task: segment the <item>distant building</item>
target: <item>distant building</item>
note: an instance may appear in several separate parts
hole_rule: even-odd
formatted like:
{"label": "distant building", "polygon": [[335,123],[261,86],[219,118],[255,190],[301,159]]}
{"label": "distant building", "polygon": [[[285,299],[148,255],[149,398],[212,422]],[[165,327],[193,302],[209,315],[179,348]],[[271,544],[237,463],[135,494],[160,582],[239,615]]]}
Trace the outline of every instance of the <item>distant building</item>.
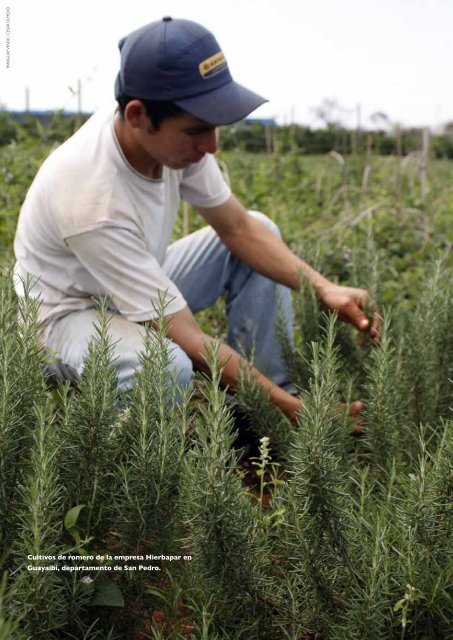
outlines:
{"label": "distant building", "polygon": [[[49,125],[56,113],[60,113],[64,117],[74,117],[79,115],[78,112],[72,111],[39,110],[31,110],[29,111],[7,111],[9,118],[14,121],[21,123],[31,119],[37,120],[44,126]],[[85,119],[92,114],[82,113],[81,116]]]}
{"label": "distant building", "polygon": [[[42,125],[47,126],[58,111],[52,110],[31,110],[29,111],[7,111],[9,117],[14,121],[19,122],[23,122],[31,118],[38,120]],[[275,118],[257,118],[250,117],[235,124],[238,125],[251,125],[258,124],[264,127],[276,127],[278,126]],[[77,111],[60,111],[63,117],[73,117],[79,115]],[[89,117],[92,113],[82,113],[81,116],[85,119]]]}
{"label": "distant building", "polygon": [[243,124],[248,125],[259,124],[265,127],[276,127],[277,125],[275,118],[261,118],[255,117],[257,118],[246,118],[238,124]]}

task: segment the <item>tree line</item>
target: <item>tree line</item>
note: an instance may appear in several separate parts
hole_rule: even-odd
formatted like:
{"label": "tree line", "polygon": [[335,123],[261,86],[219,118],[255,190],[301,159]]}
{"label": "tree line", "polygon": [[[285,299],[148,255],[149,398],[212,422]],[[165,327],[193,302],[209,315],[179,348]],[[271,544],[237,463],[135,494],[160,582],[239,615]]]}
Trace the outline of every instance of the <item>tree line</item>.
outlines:
{"label": "tree line", "polygon": [[[255,153],[288,153],[293,151],[304,154],[325,154],[333,150],[344,155],[372,152],[378,155],[407,155],[422,148],[423,128],[394,128],[369,130],[350,129],[339,124],[328,124],[322,128],[312,128],[305,125],[295,124],[280,126],[269,126],[258,121],[248,122],[220,127],[220,145],[222,150],[240,150]],[[60,142],[72,135],[88,118],[89,114],[68,114],[61,111],[34,113],[0,111],[0,146],[29,139],[33,139]],[[447,123],[442,134],[431,135],[430,149],[433,157],[453,159],[453,123]]]}

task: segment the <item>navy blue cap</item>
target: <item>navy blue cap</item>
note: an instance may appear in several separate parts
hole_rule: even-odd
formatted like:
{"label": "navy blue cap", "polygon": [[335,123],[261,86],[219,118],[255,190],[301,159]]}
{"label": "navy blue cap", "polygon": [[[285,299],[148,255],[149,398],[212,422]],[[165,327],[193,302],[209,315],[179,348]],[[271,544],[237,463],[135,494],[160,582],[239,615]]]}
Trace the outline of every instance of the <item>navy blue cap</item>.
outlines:
{"label": "navy blue cap", "polygon": [[172,101],[182,109],[208,123],[219,125],[235,122],[243,118],[267,100],[247,89],[233,80],[225,57],[213,35],[201,25],[191,21],[164,17],[163,19],[149,24],[133,32],[120,40],[119,47],[121,54],[121,68],[115,83],[115,98],[123,94],[139,99],[157,101]]}

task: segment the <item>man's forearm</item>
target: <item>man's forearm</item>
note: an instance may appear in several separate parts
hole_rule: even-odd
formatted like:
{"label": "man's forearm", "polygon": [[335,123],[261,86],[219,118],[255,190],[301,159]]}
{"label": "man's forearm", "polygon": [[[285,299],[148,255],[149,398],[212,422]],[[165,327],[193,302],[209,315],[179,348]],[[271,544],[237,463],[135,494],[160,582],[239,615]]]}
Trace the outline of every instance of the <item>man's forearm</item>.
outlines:
{"label": "man's forearm", "polygon": [[[237,390],[241,372],[245,369],[263,388],[263,392],[269,394],[270,400],[280,408],[290,419],[295,420],[300,409],[300,401],[276,385],[268,378],[262,374],[237,352],[226,344],[220,344],[217,354],[219,363],[223,368],[221,380],[222,384],[229,387],[233,391]],[[199,369],[208,372],[207,356],[213,343],[213,338],[201,331],[194,317],[187,308],[169,318],[167,329],[167,336],[181,347]]]}
{"label": "man's forearm", "polygon": [[[269,379],[252,366],[248,361],[243,358],[234,350],[226,344],[221,344],[218,351],[218,358],[223,369],[221,381],[223,385],[227,386],[233,390],[237,389],[241,370],[245,370],[257,383],[262,386],[265,393],[269,395],[269,399],[275,404],[291,419],[295,419],[300,409],[300,401],[276,385]],[[203,340],[204,355],[201,351],[201,359],[198,364],[203,368],[202,359],[204,363],[204,369],[207,370],[206,362],[204,358],[212,338],[206,335],[207,341]]]}
{"label": "man's forearm", "polygon": [[231,252],[255,271],[294,290],[300,290],[301,278],[307,280],[318,293],[328,284],[328,280],[291,251],[284,242],[260,221],[248,215],[242,227],[234,233],[222,235],[222,239]]}

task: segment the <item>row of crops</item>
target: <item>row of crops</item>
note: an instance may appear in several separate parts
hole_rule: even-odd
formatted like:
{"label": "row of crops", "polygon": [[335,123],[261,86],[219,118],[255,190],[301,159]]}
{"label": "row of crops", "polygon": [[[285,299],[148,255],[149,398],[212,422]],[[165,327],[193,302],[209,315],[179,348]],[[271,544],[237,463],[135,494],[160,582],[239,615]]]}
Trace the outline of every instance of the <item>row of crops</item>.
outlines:
{"label": "row of crops", "polygon": [[[244,373],[235,405],[219,385],[220,371],[212,352],[210,378],[200,378],[191,397],[174,387],[168,380],[164,322],[145,339],[140,372],[130,393],[119,394],[104,302],[100,301],[99,320],[78,386],[56,385],[46,377],[46,356],[40,343],[36,301],[15,299],[7,264],[18,207],[46,148],[25,142],[0,149],[1,216],[0,237],[5,265],[0,294],[0,596],[0,639],[110,639],[143,638],[218,640],[436,639],[452,636],[452,496],[453,484],[452,377],[452,275],[449,232],[453,209],[452,168],[448,162],[432,161],[425,185],[416,164],[390,158],[334,157],[303,158],[296,154],[257,156],[226,152],[219,157],[235,191],[250,208],[262,210],[276,220],[291,247],[329,277],[368,288],[380,303],[383,316],[381,345],[358,344],[356,331],[324,313],[308,286],[294,296],[297,353],[292,353],[283,330],[279,330],[289,369],[305,401],[298,425],[290,424]],[[364,403],[362,436],[353,435],[350,419],[337,405],[355,399]],[[220,303],[199,318],[206,329],[222,338],[226,324]],[[245,460],[236,442],[236,425],[246,424],[256,446]],[[201,222],[193,215],[190,226],[195,229]]]}

